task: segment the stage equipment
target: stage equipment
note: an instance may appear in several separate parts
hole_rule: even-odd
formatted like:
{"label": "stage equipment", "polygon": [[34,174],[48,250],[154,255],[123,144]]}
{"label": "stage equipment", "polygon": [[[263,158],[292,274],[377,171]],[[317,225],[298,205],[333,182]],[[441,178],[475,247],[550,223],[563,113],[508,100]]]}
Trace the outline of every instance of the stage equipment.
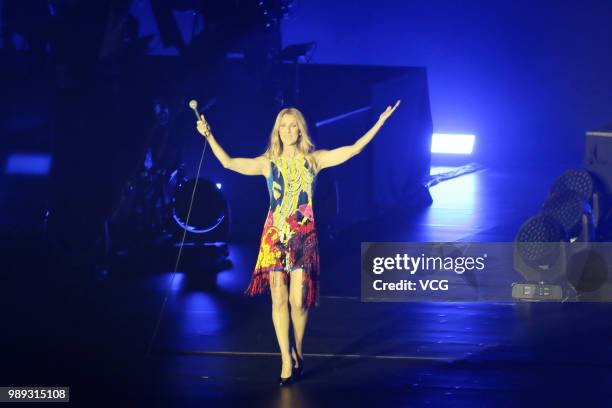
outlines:
{"label": "stage equipment", "polygon": [[595,175],[584,169],[578,168],[574,168],[565,171],[556,179],[550,189],[549,196],[553,196],[568,191],[572,191],[578,193],[582,199],[588,203],[592,211],[594,225],[597,226],[601,217],[601,211],[604,198],[603,187]]}
{"label": "stage equipment", "polygon": [[589,172],[594,178],[600,187],[601,191],[599,202],[599,208],[594,212],[597,229],[597,239],[600,241],[612,241],[612,124],[601,130],[586,132],[585,154],[583,162]]}
{"label": "stage equipment", "polygon": [[[512,298],[533,301],[612,301],[612,242],[595,242],[582,239],[568,240],[567,229],[559,219],[543,212],[531,218],[521,226],[514,242],[514,269],[524,277],[527,283],[512,283]],[[574,203],[572,211],[562,210],[574,215],[566,218],[560,217],[564,221],[573,221],[581,209]],[[577,216],[584,221],[584,214]],[[583,231],[588,227],[583,224]]]}
{"label": "stage equipment", "polygon": [[602,182],[604,192],[608,195],[612,195],[612,125],[605,130],[590,131],[586,133],[586,142],[584,160],[587,170]]}
{"label": "stage equipment", "polygon": [[383,209],[390,208],[401,209],[429,206],[433,201],[428,189],[423,185],[423,181],[429,174],[431,162],[431,137],[433,130],[426,70],[415,68],[405,75],[378,82],[372,88],[372,104],[374,116],[384,111],[390,101],[402,100],[402,105],[394,115],[393,119],[387,122],[381,132],[383,137],[377,137],[371,148],[372,152],[373,195],[376,205]]}
{"label": "stage equipment", "polygon": [[565,260],[565,247],[562,242],[567,241],[567,236],[564,228],[558,220],[548,215],[540,213],[527,220],[520,228],[514,240],[514,269],[526,279],[527,283],[512,283],[512,297],[524,300],[561,300],[563,289],[561,284],[564,280]]}
{"label": "stage equipment", "polygon": [[548,215],[561,224],[568,239],[572,242],[577,240],[581,242],[587,242],[594,241],[595,237],[595,229],[591,207],[581,194],[572,190],[566,190],[559,193],[552,194],[542,207],[542,213]]}
{"label": "stage equipment", "polygon": [[[174,197],[172,201],[172,217],[176,224],[189,233],[188,237],[190,241],[206,242],[229,241],[230,217],[228,204],[220,189],[212,182],[204,178],[185,180],[179,183]],[[191,204],[191,214],[188,221],[188,212]],[[198,187],[194,194],[194,187],[197,182]]]}
{"label": "stage equipment", "polygon": [[517,234],[514,242],[515,252],[515,267],[518,262],[521,267],[517,269],[529,282],[545,280],[549,282],[556,280],[559,274],[553,267],[558,263],[561,256],[562,247],[558,245],[560,242],[567,241],[567,236],[563,227],[559,221],[548,215],[541,213],[528,219],[520,228]]}
{"label": "stage equipment", "polygon": [[597,143],[587,141],[586,164],[601,174],[579,168],[566,170],[555,180],[550,189],[548,197],[542,208],[541,213],[531,218],[522,225],[515,239],[514,260],[515,270],[525,277],[528,283],[513,284],[512,297],[525,300],[555,300],[570,301],[593,300],[612,300],[612,281],[609,277],[609,268],[612,264],[606,242],[601,242],[606,235],[602,232],[610,227],[610,213],[608,209],[605,182],[606,172],[601,170],[608,165],[608,161],[602,159],[605,155]]}
{"label": "stage equipment", "polygon": [[475,135],[471,134],[451,134],[433,133],[432,138],[431,153],[452,154],[459,154],[468,155],[472,154],[475,139]]}

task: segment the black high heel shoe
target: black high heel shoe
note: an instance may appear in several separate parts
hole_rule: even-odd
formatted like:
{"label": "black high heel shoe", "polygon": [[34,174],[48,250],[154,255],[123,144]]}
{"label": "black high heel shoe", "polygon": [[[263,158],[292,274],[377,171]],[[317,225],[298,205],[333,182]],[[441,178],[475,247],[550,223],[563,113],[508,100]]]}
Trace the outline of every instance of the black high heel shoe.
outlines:
{"label": "black high heel shoe", "polygon": [[293,383],[295,380],[296,378],[293,369],[292,370],[292,374],[288,377],[287,378],[279,377],[279,385],[280,387],[287,386]]}
{"label": "black high heel shoe", "polygon": [[279,386],[281,387],[289,385],[295,381],[296,379],[296,375],[294,367],[292,365],[291,370],[291,374],[290,376],[285,378],[281,377],[279,377]]}
{"label": "black high heel shoe", "polygon": [[296,365],[294,368],[294,370],[296,378],[300,378],[304,376],[304,367],[303,358],[300,358],[295,352]]}
{"label": "black high heel shoe", "polygon": [[297,366],[295,366],[295,376],[298,378],[302,378],[304,375],[304,360],[298,357],[296,357],[298,362]]}

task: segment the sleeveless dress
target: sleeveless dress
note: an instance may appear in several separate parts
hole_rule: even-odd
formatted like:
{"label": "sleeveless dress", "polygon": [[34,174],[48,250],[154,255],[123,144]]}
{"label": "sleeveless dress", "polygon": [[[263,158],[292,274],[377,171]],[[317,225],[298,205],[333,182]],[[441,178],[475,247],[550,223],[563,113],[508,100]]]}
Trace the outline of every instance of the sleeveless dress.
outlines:
{"label": "sleeveless dress", "polygon": [[251,280],[244,294],[252,296],[263,293],[269,286],[270,272],[281,273],[285,282],[288,283],[288,272],[297,269],[303,269],[302,285],[303,307],[318,306],[319,255],[318,240],[313,211],[313,195],[316,175],[303,154],[298,154],[292,157],[278,157],[270,160],[270,173],[266,178],[270,199],[270,205],[263,229],[258,256]]}

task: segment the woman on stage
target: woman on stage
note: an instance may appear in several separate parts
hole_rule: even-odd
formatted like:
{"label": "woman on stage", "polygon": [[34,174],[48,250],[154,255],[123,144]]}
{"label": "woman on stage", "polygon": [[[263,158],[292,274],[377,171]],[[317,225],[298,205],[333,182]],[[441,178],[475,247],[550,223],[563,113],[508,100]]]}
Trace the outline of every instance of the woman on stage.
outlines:
{"label": "woman on stage", "polygon": [[[203,115],[197,123],[197,129],[208,141],[214,154],[224,167],[245,175],[261,175],[266,178],[270,199],[270,206],[261,237],[259,253],[250,283],[245,293],[249,295],[260,294],[269,289],[272,301],[272,318],[282,358],[280,385],[284,386],[303,375],[303,356],[302,347],[309,307],[318,304],[319,256],[317,235],[312,205],[314,184],[317,175],[322,169],[339,165],[356,155],[368,144],[399,105],[399,99],[393,107],[389,106],[380,116],[376,124],[352,145],[329,150],[316,150],[310,138],[305,120],[300,111],[294,108],[284,108],[277,115],[266,151],[257,158],[231,158],[219,145]],[[293,326],[295,345],[290,347],[289,333],[290,321]]]}

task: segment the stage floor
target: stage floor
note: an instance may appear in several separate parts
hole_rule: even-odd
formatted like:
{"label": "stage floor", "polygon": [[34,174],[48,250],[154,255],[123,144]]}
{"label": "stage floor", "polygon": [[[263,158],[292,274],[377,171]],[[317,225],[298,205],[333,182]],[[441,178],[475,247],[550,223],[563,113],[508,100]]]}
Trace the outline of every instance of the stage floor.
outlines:
{"label": "stage floor", "polygon": [[321,242],[321,305],[311,311],[304,344],[306,376],[288,388],[278,389],[280,362],[272,324],[269,297],[246,298],[242,294],[254,265],[258,242],[230,244],[232,268],[218,274],[216,290],[203,289],[191,274],[115,269],[107,280],[73,278],[73,272],[54,269],[25,250],[10,257],[5,294],[1,385],[71,386],[71,401],[82,406],[134,405],[159,406],[254,406],[277,407],[368,406],[500,406],[565,405],[608,406],[612,392],[611,305],[594,303],[360,303],[359,257],[361,241],[446,241],[511,242],[522,222],[539,210],[557,170],[533,172],[485,170],[437,184],[430,190],[435,203],[426,209],[367,220],[339,233],[335,240]]}

